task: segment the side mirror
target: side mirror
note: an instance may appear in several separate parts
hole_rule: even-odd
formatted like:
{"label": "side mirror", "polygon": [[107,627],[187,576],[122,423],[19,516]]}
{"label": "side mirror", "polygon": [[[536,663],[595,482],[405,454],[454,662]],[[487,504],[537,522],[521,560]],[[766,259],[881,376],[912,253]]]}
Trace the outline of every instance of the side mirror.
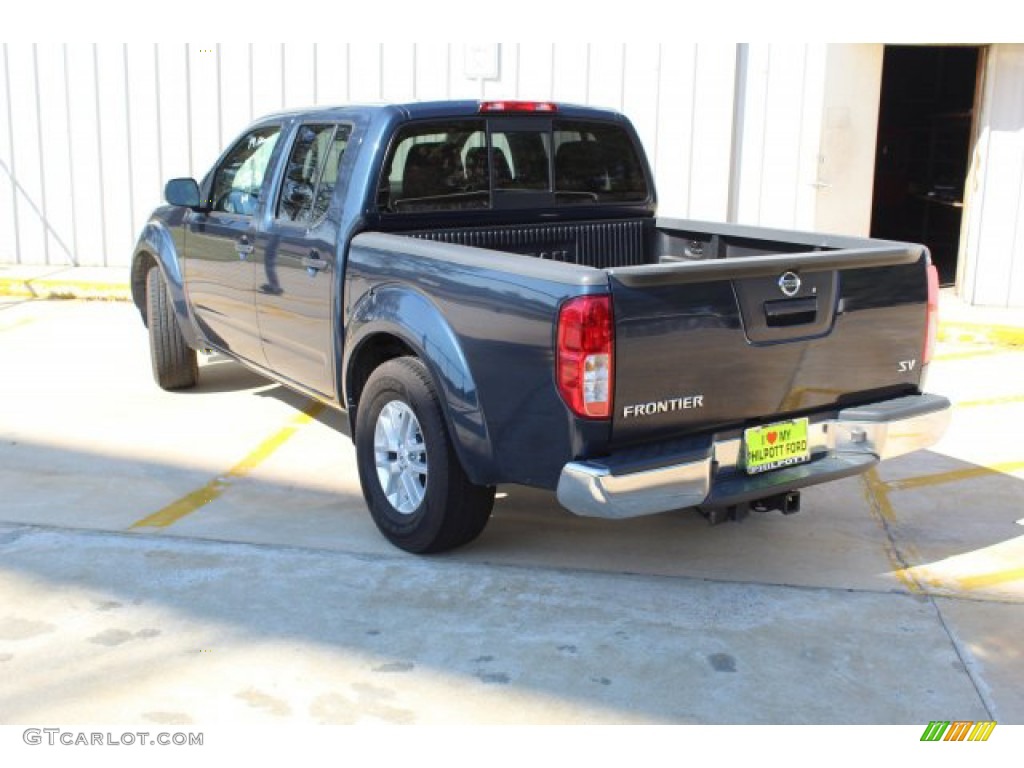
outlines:
{"label": "side mirror", "polygon": [[199,186],[193,178],[175,178],[166,183],[164,193],[167,204],[197,209],[201,206]]}

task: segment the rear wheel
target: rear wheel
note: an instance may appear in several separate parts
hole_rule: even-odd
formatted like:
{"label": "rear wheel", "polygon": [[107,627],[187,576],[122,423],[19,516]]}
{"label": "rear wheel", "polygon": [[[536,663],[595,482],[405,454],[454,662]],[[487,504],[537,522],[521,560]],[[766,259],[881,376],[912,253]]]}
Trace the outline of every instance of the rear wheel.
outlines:
{"label": "rear wheel", "polygon": [[421,361],[411,356],[386,361],[372,373],[360,399],[355,438],[358,466],[363,493],[375,523],[386,538],[397,547],[413,553],[428,553],[449,550],[470,542],[484,530],[493,506],[495,488],[474,484],[468,479],[454,450],[444,421],[439,397],[427,370]]}
{"label": "rear wheel", "polygon": [[152,266],[147,275],[147,319],[153,376],[157,384],[166,391],[194,387],[198,379],[197,352],[187,345],[182,335],[171,305],[171,301],[160,267]]}

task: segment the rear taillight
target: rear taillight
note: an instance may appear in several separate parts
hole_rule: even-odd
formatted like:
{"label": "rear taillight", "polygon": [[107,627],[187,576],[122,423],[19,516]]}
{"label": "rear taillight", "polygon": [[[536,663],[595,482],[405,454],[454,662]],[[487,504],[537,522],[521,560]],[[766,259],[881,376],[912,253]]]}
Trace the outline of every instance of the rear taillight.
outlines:
{"label": "rear taillight", "polygon": [[556,375],[559,392],[573,413],[584,418],[607,419],[611,416],[614,374],[614,334],[611,299],[608,295],[579,297],[565,302],[559,312],[556,357]]}
{"label": "rear taillight", "polygon": [[938,326],[939,282],[936,266],[932,264],[927,264],[927,284],[928,288],[926,336],[923,354],[923,365],[928,364],[932,357],[937,338]]}

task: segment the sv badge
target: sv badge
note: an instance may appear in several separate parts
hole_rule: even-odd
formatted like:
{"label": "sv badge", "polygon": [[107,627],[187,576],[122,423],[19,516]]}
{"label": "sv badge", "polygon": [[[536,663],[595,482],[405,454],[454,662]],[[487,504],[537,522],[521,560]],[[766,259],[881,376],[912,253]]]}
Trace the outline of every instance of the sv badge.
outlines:
{"label": "sv badge", "polygon": [[915,369],[917,362],[916,358],[911,360],[899,361],[898,365],[899,365],[898,371],[902,373],[911,372]]}

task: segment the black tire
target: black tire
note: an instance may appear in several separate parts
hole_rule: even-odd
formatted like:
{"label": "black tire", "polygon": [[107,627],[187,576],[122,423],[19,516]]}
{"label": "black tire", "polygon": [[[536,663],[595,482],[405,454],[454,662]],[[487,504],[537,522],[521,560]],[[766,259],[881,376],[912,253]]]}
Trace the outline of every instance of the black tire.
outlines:
{"label": "black tire", "polygon": [[[374,521],[381,532],[396,547],[417,554],[441,552],[461,546],[477,538],[486,526],[493,506],[495,488],[473,484],[467,477],[453,448],[445,423],[437,391],[424,364],[415,357],[401,357],[385,362],[372,373],[360,398],[355,437],[357,460],[362,490]],[[401,422],[409,426],[409,440],[394,444],[395,451],[381,450],[379,467],[375,440],[380,425],[382,437],[408,410],[416,419]],[[393,483],[397,473],[412,486],[412,493],[404,493],[396,488],[405,483]],[[404,450],[406,461],[398,465]],[[388,487],[395,488],[389,500]],[[379,473],[389,476],[385,481]]]}
{"label": "black tire", "polygon": [[186,344],[171,306],[171,300],[160,268],[154,265],[147,274],[147,319],[153,376],[157,384],[166,391],[194,387],[198,380],[197,352]]}

